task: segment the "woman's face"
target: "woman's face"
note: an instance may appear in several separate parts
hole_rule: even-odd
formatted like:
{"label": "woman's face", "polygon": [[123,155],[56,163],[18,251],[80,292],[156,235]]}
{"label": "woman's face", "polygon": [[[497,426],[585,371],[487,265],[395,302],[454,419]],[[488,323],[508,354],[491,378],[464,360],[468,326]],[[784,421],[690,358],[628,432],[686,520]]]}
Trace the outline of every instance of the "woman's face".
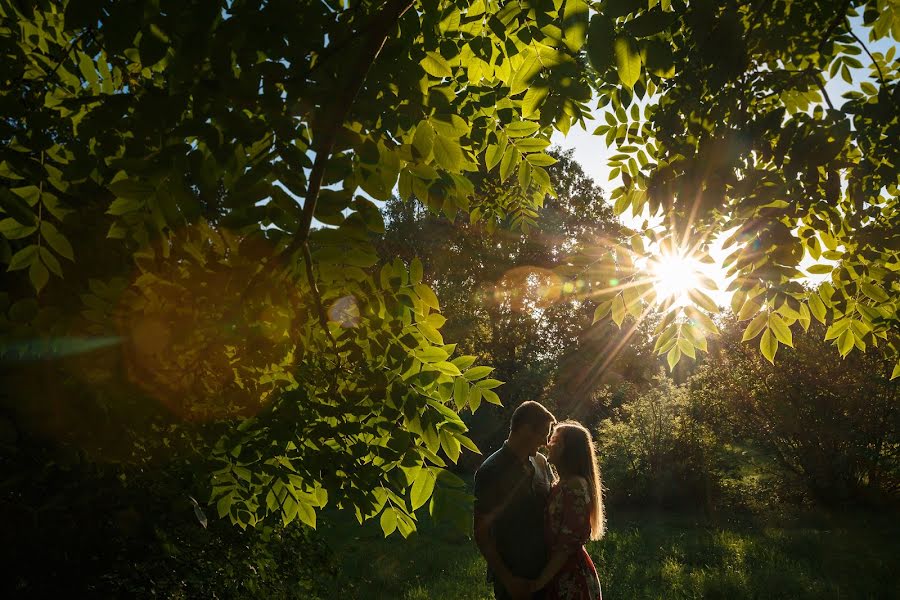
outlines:
{"label": "woman's face", "polygon": [[549,453],[548,458],[549,462],[557,466],[562,455],[564,444],[563,436],[560,430],[556,429],[552,434],[548,443],[548,451]]}

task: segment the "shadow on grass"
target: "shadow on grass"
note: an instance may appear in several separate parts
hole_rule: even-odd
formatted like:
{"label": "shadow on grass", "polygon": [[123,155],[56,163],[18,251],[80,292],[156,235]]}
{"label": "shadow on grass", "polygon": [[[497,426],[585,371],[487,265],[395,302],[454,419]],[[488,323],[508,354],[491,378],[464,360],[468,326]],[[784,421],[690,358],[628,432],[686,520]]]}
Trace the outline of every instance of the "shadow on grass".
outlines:
{"label": "shadow on grass", "polygon": [[[900,598],[900,528],[895,517],[862,515],[834,520],[822,517],[786,522],[746,521],[711,522],[702,518],[673,514],[631,513],[610,516],[610,526],[606,538],[587,547],[599,571],[606,599],[614,599],[807,599]],[[331,597],[349,600],[356,598],[421,600],[430,599],[469,600],[493,598],[484,578],[484,563],[471,540],[447,527],[422,519],[419,531],[405,540],[396,535],[385,540],[376,522],[361,527],[341,514],[327,517],[321,531],[338,558],[339,574],[331,584]]]}

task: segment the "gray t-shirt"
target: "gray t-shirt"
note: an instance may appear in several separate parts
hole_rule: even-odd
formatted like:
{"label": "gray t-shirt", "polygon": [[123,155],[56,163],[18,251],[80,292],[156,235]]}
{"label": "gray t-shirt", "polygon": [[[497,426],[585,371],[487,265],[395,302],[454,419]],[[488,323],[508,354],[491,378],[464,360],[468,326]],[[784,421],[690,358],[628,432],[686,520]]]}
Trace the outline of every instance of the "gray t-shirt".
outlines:
{"label": "gray t-shirt", "polygon": [[[490,529],[500,556],[513,575],[525,578],[537,578],[546,563],[547,555],[544,538],[544,511],[552,480],[552,473],[545,457],[539,453],[524,463],[505,444],[486,459],[475,475],[475,512],[488,518]],[[488,577],[493,581],[493,575],[489,570]]]}

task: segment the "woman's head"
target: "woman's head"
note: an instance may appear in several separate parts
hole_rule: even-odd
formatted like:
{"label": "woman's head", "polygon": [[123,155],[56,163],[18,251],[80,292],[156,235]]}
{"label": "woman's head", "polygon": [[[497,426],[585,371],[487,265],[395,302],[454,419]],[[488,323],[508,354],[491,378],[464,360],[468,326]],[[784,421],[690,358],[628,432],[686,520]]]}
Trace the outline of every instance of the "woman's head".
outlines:
{"label": "woman's head", "polygon": [[592,539],[599,539],[603,535],[605,527],[601,485],[594,446],[590,432],[577,421],[563,421],[556,425],[549,441],[549,460],[555,466],[560,478],[581,477],[586,480],[590,489],[592,504],[591,519]]}

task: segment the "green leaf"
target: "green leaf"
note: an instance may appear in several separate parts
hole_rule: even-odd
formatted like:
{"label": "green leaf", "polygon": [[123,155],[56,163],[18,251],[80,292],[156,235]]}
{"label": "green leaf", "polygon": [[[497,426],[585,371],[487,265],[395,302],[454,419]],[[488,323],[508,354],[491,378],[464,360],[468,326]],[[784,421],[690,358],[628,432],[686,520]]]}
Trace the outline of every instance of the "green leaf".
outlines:
{"label": "green leaf", "polygon": [[427,348],[416,350],[414,354],[421,361],[425,363],[437,363],[445,361],[450,356],[447,352],[441,348],[432,346]]}
{"label": "green leaf", "polygon": [[439,166],[449,171],[458,172],[461,168],[463,160],[463,154],[459,142],[450,139],[442,135],[437,135],[434,140],[433,151],[435,160]]}
{"label": "green leaf", "polygon": [[781,317],[775,313],[770,313],[768,320],[768,327],[774,334],[776,339],[780,342],[790,347],[793,347],[792,338],[792,333],[790,329]]}
{"label": "green leaf", "polygon": [[620,328],[626,314],[626,308],[622,294],[618,294],[613,299],[611,308],[613,320]]}
{"label": "green leaf", "polygon": [[439,361],[441,362],[436,362],[431,365],[433,368],[444,374],[452,376],[458,376],[462,374],[460,370],[453,363],[446,361]]}
{"label": "green leaf", "polygon": [[19,195],[12,192],[6,187],[0,186],[0,208],[2,208],[14,219],[20,223],[27,225],[37,225],[37,217],[29,206]]}
{"label": "green leaf", "polygon": [[414,511],[425,505],[431,497],[434,490],[436,480],[436,476],[431,468],[421,468],[410,491],[412,508]]}
{"label": "green leaf", "polygon": [[680,348],[676,345],[671,348],[667,355],[667,363],[671,372],[674,368],[680,360],[682,354]]}
{"label": "green leaf", "polygon": [[394,508],[388,505],[382,513],[380,520],[380,525],[386,538],[397,529],[397,517]]}
{"label": "green leaf", "polygon": [[505,130],[508,136],[511,138],[525,137],[534,134],[539,129],[539,125],[537,123],[529,121],[519,121],[508,124]]}
{"label": "green leaf", "polygon": [[304,502],[297,502],[297,515],[301,522],[313,529],[316,529],[316,513],[312,506]]}
{"label": "green leaf", "polygon": [[74,262],[74,253],[71,245],[66,237],[58,231],[56,227],[49,221],[45,220],[41,222],[40,229],[42,236],[56,253]]}
{"label": "green leaf", "polygon": [[445,429],[440,429],[440,439],[441,447],[450,460],[455,464],[458,460],[461,452],[461,445],[451,432]]}
{"label": "green leaf", "polygon": [[620,35],[616,37],[614,44],[617,70],[622,84],[631,89],[640,77],[641,71],[641,59],[639,50],[635,41],[632,37],[624,35]]}
{"label": "green leaf", "polygon": [[152,67],[161,60],[167,53],[169,46],[169,42],[168,38],[156,24],[151,24],[142,30],[139,45],[139,55],[142,66],[147,67]]}
{"label": "green leaf", "polygon": [[439,114],[431,117],[430,122],[437,134],[455,140],[469,134],[471,129],[469,125],[459,116],[455,114]]}
{"label": "green leaf", "polygon": [[40,258],[50,271],[59,277],[63,277],[61,266],[59,262],[49,249],[42,246],[39,250],[39,254]]}
{"label": "green leaf", "polygon": [[705,293],[698,289],[690,289],[688,292],[688,297],[696,304],[707,311],[715,313],[718,312],[718,307],[714,301]]}
{"label": "green leaf", "polygon": [[439,53],[432,51],[427,51],[425,57],[420,62],[420,64],[427,74],[437,78],[452,77],[452,71],[450,65]]}
{"label": "green leaf", "polygon": [[837,344],[840,354],[843,358],[852,350],[855,344],[855,335],[849,327],[838,337]]}
{"label": "green leaf", "polygon": [[610,311],[612,306],[612,300],[600,302],[596,308],[593,315],[592,324],[593,324],[604,318]]}
{"label": "green leaf", "polygon": [[518,160],[521,155],[514,146],[510,145],[505,152],[500,164],[500,175],[501,181],[505,181],[507,179],[518,162]]}
{"label": "green leaf", "polygon": [[426,161],[431,154],[434,146],[435,134],[433,126],[426,121],[422,121],[417,127],[413,137],[412,146],[418,154],[418,158]]}
{"label": "green leaf", "polygon": [[490,403],[497,405],[503,405],[499,397],[496,393],[491,390],[478,388],[484,400]]}
{"label": "green leaf", "polygon": [[900,362],[898,362],[894,367],[891,374],[890,379],[892,380],[900,376]]}
{"label": "green leaf", "polygon": [[423,265],[421,261],[418,257],[414,257],[411,261],[409,270],[410,282],[414,284],[414,285],[422,283],[423,273]]}
{"label": "green leaf", "polygon": [[8,267],[8,271],[14,271],[29,268],[33,261],[38,259],[38,246],[35,244],[31,244],[20,250],[12,256]]}
{"label": "green leaf", "polygon": [[678,338],[677,345],[678,349],[685,355],[691,357],[689,358],[695,359],[696,357],[695,349],[691,341],[685,337],[680,337],[682,338]]}
{"label": "green leaf", "polygon": [[517,149],[524,153],[533,152],[537,152],[543,150],[550,145],[550,140],[536,137],[530,137],[521,139],[513,142]]}
{"label": "green leaf", "polygon": [[99,83],[99,77],[95,67],[94,63],[89,56],[82,52],[76,52],[79,59],[78,65],[82,75],[88,83],[92,91],[96,94],[100,92]]}
{"label": "green leaf", "polygon": [[537,114],[541,106],[546,99],[549,93],[549,87],[533,85],[529,88],[524,97],[522,103],[522,116],[527,118]]}
{"label": "green leaf", "polygon": [[531,166],[526,162],[521,162],[519,166],[518,173],[518,178],[519,186],[524,190],[528,188],[530,184],[531,178]]}
{"label": "green leaf", "polygon": [[496,144],[490,144],[485,153],[485,165],[488,171],[491,171],[500,161],[503,155],[504,147]]}
{"label": "green leaf", "polygon": [[812,314],[820,323],[824,324],[827,310],[824,304],[816,292],[811,292],[808,301],[809,309]]}
{"label": "green leaf", "polygon": [[832,272],[834,268],[832,265],[820,264],[815,264],[807,268],[807,272],[811,274],[828,274]]}
{"label": "green leaf", "polygon": [[29,277],[38,294],[44,287],[49,279],[49,272],[45,266],[39,258],[35,258],[31,263],[29,270]]}
{"label": "green leaf", "polygon": [[464,377],[469,381],[475,381],[483,378],[490,374],[494,370],[493,367],[485,366],[476,366],[467,370],[463,373]]}
{"label": "green leaf", "polygon": [[569,50],[573,52],[578,52],[584,44],[588,26],[588,6],[584,0],[566,0],[563,16],[564,41]]}
{"label": "green leaf", "polygon": [[37,230],[37,226],[28,226],[20,224],[19,221],[13,218],[5,218],[0,223],[0,235],[1,235],[10,240],[14,240],[23,238],[33,234]]}
{"label": "green leaf", "polygon": [[533,153],[525,155],[525,159],[532,165],[536,167],[550,166],[557,163],[557,159],[547,154],[541,153]]}
{"label": "green leaf", "polygon": [[637,38],[653,36],[663,31],[671,25],[672,25],[676,18],[676,14],[662,11],[657,7],[638,16],[624,24],[624,29]]}
{"label": "green leaf", "polygon": [[416,295],[428,306],[436,310],[440,310],[439,300],[433,290],[426,284],[420,284],[415,284],[414,288]]}
{"label": "green leaf", "polygon": [[612,20],[603,14],[594,14],[591,18],[588,30],[587,45],[588,58],[596,71],[602,74],[610,67],[614,65],[615,49],[614,43],[615,37],[615,26]]}
{"label": "green leaf", "polygon": [[741,341],[746,342],[755,338],[765,329],[768,323],[768,314],[764,312],[756,314],[758,315],[750,322],[745,330]]}
{"label": "green leaf", "polygon": [[884,291],[881,287],[869,282],[861,282],[860,287],[863,293],[870,298],[878,302],[886,302],[889,300],[889,296]]}
{"label": "green leaf", "polygon": [[417,327],[421,334],[430,342],[437,345],[443,345],[444,341],[442,336],[439,331],[427,323],[423,322],[418,323]]}
{"label": "green leaf", "polygon": [[541,58],[533,51],[527,51],[525,59],[513,76],[510,82],[510,88],[509,95],[514,96],[528,89],[532,81],[541,69]]}
{"label": "green leaf", "polygon": [[778,349],[778,341],[769,329],[766,329],[763,334],[760,340],[760,349],[762,354],[768,361],[774,365],[774,358]]}
{"label": "green leaf", "polygon": [[464,377],[457,377],[454,381],[453,395],[455,404],[458,410],[462,410],[468,403],[469,385]]}

